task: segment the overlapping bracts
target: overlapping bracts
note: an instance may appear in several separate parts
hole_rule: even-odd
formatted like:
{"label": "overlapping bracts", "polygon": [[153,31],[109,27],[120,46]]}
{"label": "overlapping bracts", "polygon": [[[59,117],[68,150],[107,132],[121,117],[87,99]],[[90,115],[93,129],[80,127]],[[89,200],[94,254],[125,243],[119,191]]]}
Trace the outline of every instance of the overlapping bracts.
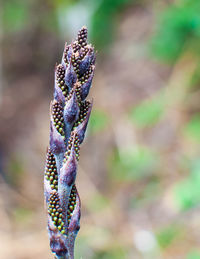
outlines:
{"label": "overlapping bracts", "polygon": [[50,112],[50,143],[47,154],[44,183],[44,191],[46,204],[48,215],[48,230],[50,241],[50,247],[56,258],[70,259],[74,258],[73,254],[75,238],[80,227],[79,223],[80,219],[80,200],[75,183],[80,149],[80,144],[83,142],[86,130],[92,107],[92,102],[86,99],[89,92],[94,74],[95,64],[95,56],[94,49],[91,45],[87,43],[87,30],[84,26],[78,33],[77,39],[69,45],[65,45],[61,64],[56,65],[55,73],[54,99],[51,103]]}

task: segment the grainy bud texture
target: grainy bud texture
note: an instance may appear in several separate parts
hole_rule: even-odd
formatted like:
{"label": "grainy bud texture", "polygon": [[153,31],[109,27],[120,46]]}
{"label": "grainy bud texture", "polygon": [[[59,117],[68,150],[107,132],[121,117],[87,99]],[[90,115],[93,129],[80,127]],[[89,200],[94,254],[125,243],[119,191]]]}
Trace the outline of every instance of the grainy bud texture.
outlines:
{"label": "grainy bud texture", "polygon": [[75,239],[80,227],[80,200],[75,182],[79,157],[80,146],[84,139],[86,130],[92,107],[92,102],[86,99],[89,92],[94,74],[95,64],[95,56],[94,49],[91,45],[87,43],[87,30],[84,26],[78,33],[77,39],[71,44],[65,46],[61,64],[56,65],[55,72],[54,98],[50,106],[50,140],[47,152],[44,181],[44,191],[48,221],[48,231],[50,242],[50,246],[55,258],[70,259],[74,259],[74,245]]}

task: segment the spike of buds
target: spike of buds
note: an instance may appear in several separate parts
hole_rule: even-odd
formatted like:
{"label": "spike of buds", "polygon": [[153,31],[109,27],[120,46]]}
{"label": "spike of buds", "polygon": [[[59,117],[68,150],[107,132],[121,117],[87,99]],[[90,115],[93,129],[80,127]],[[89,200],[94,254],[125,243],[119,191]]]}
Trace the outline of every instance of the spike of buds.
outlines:
{"label": "spike of buds", "polygon": [[76,236],[80,227],[80,200],[77,189],[75,184],[79,157],[80,146],[84,139],[86,130],[92,107],[92,102],[85,100],[88,94],[91,86],[95,67],[95,55],[94,48],[87,43],[87,28],[83,27],[78,33],[77,39],[69,45],[65,44],[61,64],[56,65],[55,73],[54,99],[51,103],[50,110],[50,146],[47,152],[44,180],[44,191],[48,220],[48,232],[50,241],[50,245],[52,252],[57,259],[74,259],[74,244]]}

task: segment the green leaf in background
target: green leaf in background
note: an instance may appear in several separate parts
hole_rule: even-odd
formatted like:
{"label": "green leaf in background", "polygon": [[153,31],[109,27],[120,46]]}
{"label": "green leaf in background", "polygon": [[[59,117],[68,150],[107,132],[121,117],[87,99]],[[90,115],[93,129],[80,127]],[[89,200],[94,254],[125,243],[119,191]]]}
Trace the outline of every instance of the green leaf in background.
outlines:
{"label": "green leaf in background", "polygon": [[174,224],[162,229],[158,232],[156,236],[159,244],[161,248],[165,249],[166,247],[170,246],[175,239],[180,236],[182,232],[182,228],[179,227],[181,226],[176,226]]}
{"label": "green leaf in background", "polygon": [[49,9],[47,12],[43,13],[42,19],[41,22],[45,31],[49,31],[56,32],[58,31],[58,19],[57,15],[56,8],[52,9]]}
{"label": "green leaf in background", "polygon": [[162,191],[160,184],[160,179],[156,177],[151,177],[148,181],[144,188],[141,188],[141,192],[136,196],[134,193],[134,195],[130,200],[130,208],[137,209],[137,208],[141,209],[140,208],[145,206],[151,202],[157,200],[160,195]]}
{"label": "green leaf in background", "polygon": [[90,117],[89,126],[89,130],[90,128],[91,133],[95,133],[103,131],[106,127],[108,125],[109,119],[108,115],[102,110],[95,109],[92,113]]}
{"label": "green leaf in background", "polygon": [[128,148],[123,150],[114,150],[114,151],[110,158],[109,163],[109,172],[110,172],[113,179],[124,181],[136,180],[151,175],[156,169],[158,165],[159,161],[159,157],[151,150],[144,147],[140,147],[136,149],[132,148]]}
{"label": "green leaf in background", "polygon": [[[199,55],[200,51],[200,15],[199,17],[200,9],[200,0],[184,0],[180,1],[174,1],[176,2],[167,6],[169,7],[160,12],[158,22],[159,26],[157,29],[155,34],[152,39],[151,46],[152,52],[159,58],[166,61],[174,62],[179,56],[185,48],[191,47],[190,49]],[[193,45],[193,44],[195,44],[195,49]]]}
{"label": "green leaf in background", "polygon": [[164,111],[164,104],[165,104],[162,98],[152,98],[154,99],[147,100],[143,102],[139,105],[138,106],[133,108],[130,114],[130,118],[133,123],[142,128],[144,127],[151,126],[157,123],[161,117]]}
{"label": "green leaf in background", "polygon": [[200,183],[200,160],[196,160],[198,161],[195,161],[190,174],[183,180],[176,185],[174,191],[174,195],[175,201],[180,209],[183,210],[187,210],[198,205],[200,202],[200,187],[199,189]]}
{"label": "green leaf in background", "polygon": [[6,2],[2,5],[3,7],[3,11],[2,9],[3,15],[3,17],[2,17],[4,29],[7,31],[14,32],[18,31],[26,27],[29,20],[28,17],[28,5],[27,1],[25,1],[21,0],[21,1],[12,0],[10,1],[4,1]]}
{"label": "green leaf in background", "polygon": [[200,62],[198,62],[196,67],[194,73],[191,78],[191,83],[190,81],[192,89],[196,90],[197,89],[199,88],[200,76]]}
{"label": "green leaf in background", "polygon": [[196,250],[189,252],[187,256],[186,255],[186,259],[200,259],[200,251]]}
{"label": "green leaf in background", "polygon": [[130,0],[114,0],[116,1],[110,0],[102,0],[100,1],[99,1],[98,5],[91,19],[91,32],[92,38],[94,41],[96,48],[100,50],[101,49],[110,43],[113,38],[116,26],[114,26],[116,21],[116,15],[121,13],[123,7],[130,3],[134,2],[136,1]]}
{"label": "green leaf in background", "polygon": [[200,141],[200,114],[195,114],[185,126],[184,130],[183,130],[185,135],[190,138],[194,140],[195,141]]}
{"label": "green leaf in background", "polygon": [[54,5],[54,7],[67,7],[69,5],[75,4],[79,2],[81,0],[48,0],[50,3]]}
{"label": "green leaf in background", "polygon": [[29,224],[32,219],[33,215],[33,211],[27,208],[21,207],[17,207],[12,213],[14,217],[17,222],[17,223],[21,223],[25,226]]}
{"label": "green leaf in background", "polygon": [[125,250],[123,246],[123,248],[121,247],[117,247],[113,248],[109,248],[109,250],[107,251],[101,251],[97,253],[96,254],[93,259],[124,259],[129,258],[128,255],[128,254]]}
{"label": "green leaf in background", "polygon": [[109,205],[109,200],[104,196],[99,193],[95,193],[95,194],[91,196],[91,198],[87,203],[87,205],[91,211],[100,211],[108,207]]}
{"label": "green leaf in background", "polygon": [[79,234],[79,238],[77,238],[76,243],[76,248],[74,252],[75,252],[75,259],[86,258],[91,259],[92,257],[91,255],[92,251],[90,245],[89,247],[89,242],[87,236],[86,236]]}
{"label": "green leaf in background", "polygon": [[13,154],[13,157],[10,157],[9,164],[7,165],[6,179],[9,183],[11,186],[20,187],[20,185],[25,173],[24,164],[22,162],[22,158],[17,156],[16,154]]}

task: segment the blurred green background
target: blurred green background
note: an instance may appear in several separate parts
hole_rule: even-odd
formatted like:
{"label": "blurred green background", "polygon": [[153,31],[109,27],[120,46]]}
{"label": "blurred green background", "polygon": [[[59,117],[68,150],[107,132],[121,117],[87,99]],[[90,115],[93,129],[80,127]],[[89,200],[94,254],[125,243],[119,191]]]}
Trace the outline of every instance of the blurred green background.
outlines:
{"label": "blurred green background", "polygon": [[14,259],[53,258],[50,252],[46,228],[46,220],[43,205],[43,174],[49,131],[49,104],[53,93],[54,65],[61,60],[64,43],[73,40],[80,26],[87,25],[90,39],[97,49],[97,61],[96,72],[90,97],[95,99],[86,140],[82,147],[77,183],[82,202],[81,228],[76,241],[75,259],[200,259],[200,91],[200,0],[194,0],[84,0],[2,0],[0,4],[0,116],[1,120],[0,135],[0,259]]}

